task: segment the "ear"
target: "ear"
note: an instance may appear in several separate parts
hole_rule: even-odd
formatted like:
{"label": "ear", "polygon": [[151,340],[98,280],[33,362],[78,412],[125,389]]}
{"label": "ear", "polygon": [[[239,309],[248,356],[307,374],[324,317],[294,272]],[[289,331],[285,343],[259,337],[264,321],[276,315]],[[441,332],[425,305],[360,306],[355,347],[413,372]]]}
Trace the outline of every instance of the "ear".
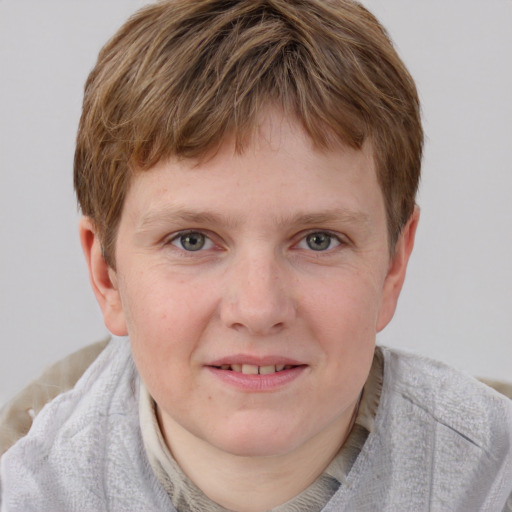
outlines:
{"label": "ear", "polygon": [[419,207],[415,206],[413,213],[402,230],[395,246],[395,250],[389,264],[388,272],[385,279],[383,290],[382,301],[377,322],[377,332],[381,331],[391,320],[395,312],[398,300],[405,278],[408,261],[413,249],[416,231],[419,220]]}
{"label": "ear", "polygon": [[89,217],[83,217],[80,222],[79,226],[80,238],[82,247],[88,267],[90,281],[92,288],[104,317],[104,321],[107,328],[114,335],[122,336],[127,334],[126,324],[120,294],[118,289],[116,272],[107,263],[104,258],[100,240],[93,223]]}

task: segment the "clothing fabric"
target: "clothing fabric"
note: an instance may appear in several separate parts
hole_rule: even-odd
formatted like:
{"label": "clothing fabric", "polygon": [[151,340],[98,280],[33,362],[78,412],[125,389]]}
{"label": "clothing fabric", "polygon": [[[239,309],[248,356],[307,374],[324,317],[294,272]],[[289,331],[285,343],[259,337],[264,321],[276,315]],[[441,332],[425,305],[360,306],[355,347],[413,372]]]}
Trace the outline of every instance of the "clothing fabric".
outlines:
{"label": "clothing fabric", "polygon": [[11,400],[0,409],[0,456],[17,441],[28,433],[35,417],[39,414],[43,407],[57,396],[73,388],[79,379],[106,346],[111,337],[82,348],[50,366],[36,379],[31,382]]}
{"label": "clothing fabric", "polygon": [[[483,385],[439,363],[387,349],[382,349],[384,364],[382,391],[373,429],[343,483],[324,508],[324,512],[357,511],[446,511],[455,512],[512,510],[512,500],[506,503],[512,491],[512,403]],[[126,340],[115,338],[89,368],[73,389],[59,396],[44,408],[35,420],[30,432],[2,456],[0,474],[2,512],[33,511],[48,512],[93,510],[98,511],[176,511],[167,493],[156,477],[146,456],[139,424],[139,378]]]}

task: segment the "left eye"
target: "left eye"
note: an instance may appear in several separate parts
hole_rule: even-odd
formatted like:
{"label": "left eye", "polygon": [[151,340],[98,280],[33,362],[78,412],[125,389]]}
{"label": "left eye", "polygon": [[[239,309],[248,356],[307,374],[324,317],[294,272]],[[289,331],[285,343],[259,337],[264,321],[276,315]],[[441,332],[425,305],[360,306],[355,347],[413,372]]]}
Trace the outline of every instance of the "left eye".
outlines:
{"label": "left eye", "polygon": [[180,248],[186,251],[192,251],[190,252],[198,251],[202,249],[208,249],[212,247],[213,243],[207,236],[200,232],[194,231],[179,234],[171,240],[172,245]]}
{"label": "left eye", "polygon": [[299,248],[304,249],[309,249],[315,251],[325,251],[331,249],[340,245],[339,239],[335,236],[329,233],[325,232],[314,232],[307,235],[302,239],[298,245]]}

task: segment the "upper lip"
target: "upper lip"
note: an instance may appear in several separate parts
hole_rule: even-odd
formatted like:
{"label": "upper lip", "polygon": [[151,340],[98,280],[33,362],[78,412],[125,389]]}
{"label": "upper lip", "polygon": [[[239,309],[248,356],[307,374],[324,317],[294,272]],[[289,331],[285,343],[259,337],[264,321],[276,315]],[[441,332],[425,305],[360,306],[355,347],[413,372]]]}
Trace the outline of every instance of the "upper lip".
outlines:
{"label": "upper lip", "polygon": [[273,366],[277,365],[296,366],[304,365],[305,363],[288,357],[276,355],[259,356],[242,354],[233,354],[235,355],[226,356],[212,361],[207,364],[207,366],[217,366],[237,364],[241,365],[245,364],[257,366]]}

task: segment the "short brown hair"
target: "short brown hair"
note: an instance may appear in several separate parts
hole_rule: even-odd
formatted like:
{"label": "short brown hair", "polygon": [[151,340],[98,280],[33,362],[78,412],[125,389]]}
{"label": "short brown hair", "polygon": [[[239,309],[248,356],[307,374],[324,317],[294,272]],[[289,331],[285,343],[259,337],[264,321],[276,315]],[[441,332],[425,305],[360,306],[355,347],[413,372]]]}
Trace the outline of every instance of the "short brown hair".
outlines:
{"label": "short brown hair", "polygon": [[258,113],[271,102],[296,118],[317,146],[328,148],[338,141],[359,149],[367,138],[371,141],[380,185],[385,199],[390,245],[394,245],[403,226],[413,211],[420,172],[423,138],[418,97],[413,80],[395,51],[386,31],[364,7],[352,0],[165,0],[144,8],[128,20],[100,52],[97,63],[87,79],[75,154],[74,171],[75,189],[83,214],[92,218],[100,237],[107,262],[114,267],[115,237],[132,172],[147,169],[169,156],[199,157],[218,145],[228,133],[234,133],[238,150],[242,150],[246,139],[258,123]]}

